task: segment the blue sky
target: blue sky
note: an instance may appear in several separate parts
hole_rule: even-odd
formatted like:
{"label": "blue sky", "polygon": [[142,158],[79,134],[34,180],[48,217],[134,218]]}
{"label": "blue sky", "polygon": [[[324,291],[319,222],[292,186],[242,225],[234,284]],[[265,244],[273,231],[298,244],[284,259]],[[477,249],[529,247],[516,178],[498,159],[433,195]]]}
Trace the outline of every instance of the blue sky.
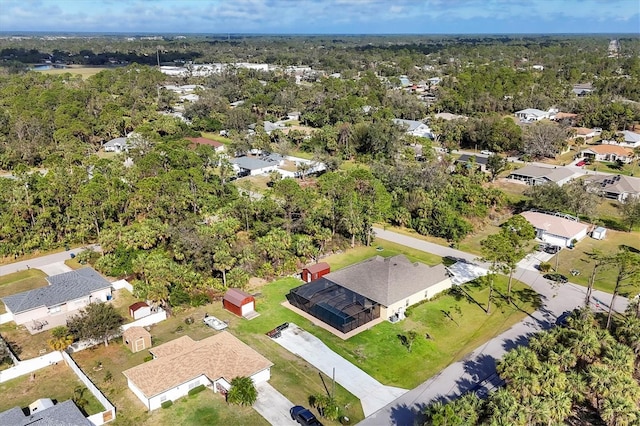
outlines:
{"label": "blue sky", "polygon": [[329,33],[352,34],[383,34],[536,33],[640,33],[640,0],[635,0],[0,0],[0,31],[134,32],[169,33],[231,33],[310,34]]}

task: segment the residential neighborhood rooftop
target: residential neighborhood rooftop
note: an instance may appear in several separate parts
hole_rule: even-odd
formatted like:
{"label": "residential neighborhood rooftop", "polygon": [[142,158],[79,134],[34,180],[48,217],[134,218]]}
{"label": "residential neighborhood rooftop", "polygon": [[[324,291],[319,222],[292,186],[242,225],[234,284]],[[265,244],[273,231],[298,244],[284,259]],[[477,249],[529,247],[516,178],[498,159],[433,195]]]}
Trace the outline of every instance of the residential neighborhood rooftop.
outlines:
{"label": "residential neighborhood rooftop", "polygon": [[165,345],[158,346],[152,350],[157,358],[127,370],[122,373],[137,386],[147,398],[153,396],[203,375],[207,376],[212,381],[223,377],[228,383],[235,377],[244,376],[248,377],[273,365],[269,360],[228,332],[222,332],[199,341],[193,341],[190,337],[186,336],[179,338],[181,344],[172,344],[169,350],[163,352],[162,356],[157,356],[157,349]]}
{"label": "residential neighborhood rooftop", "polygon": [[573,176],[574,172],[564,167],[557,167],[553,168],[534,165],[526,165],[525,167],[515,170],[510,174],[514,175],[525,176],[532,178],[539,178],[537,179],[545,178],[556,183]]}
{"label": "residential neighborhood rooftop", "polygon": [[3,297],[2,300],[8,309],[14,314],[16,314],[34,309],[43,306],[50,307],[87,296],[95,291],[110,287],[112,284],[91,267],[86,267],[80,269],[52,276],[46,278],[50,285],[16,294]]}
{"label": "residential neighborhood rooftop", "polygon": [[592,145],[584,149],[583,151],[591,151],[598,154],[614,154],[618,156],[629,156],[633,155],[633,149],[627,148],[617,145],[611,145],[605,144],[603,145]]}
{"label": "residential neighborhood rooftop", "polygon": [[84,415],[72,400],[67,400],[47,408],[29,415],[25,415],[21,407],[15,407],[0,413],[0,425],[15,426],[76,426],[93,425]]}
{"label": "residential neighborhood rooftop", "polygon": [[586,175],[584,181],[601,185],[603,191],[612,192],[620,194],[626,193],[631,194],[640,195],[640,178],[621,175]]}
{"label": "residential neighborhood rooftop", "polygon": [[562,237],[570,238],[589,226],[579,222],[562,217],[541,212],[527,211],[520,214],[533,226],[538,229],[541,229],[548,233]]}
{"label": "residential neighborhood rooftop", "polygon": [[413,263],[402,254],[388,258],[377,256],[328,274],[324,278],[383,305],[388,306],[418,292],[441,282],[449,277],[446,267],[441,264],[431,267],[421,263]]}

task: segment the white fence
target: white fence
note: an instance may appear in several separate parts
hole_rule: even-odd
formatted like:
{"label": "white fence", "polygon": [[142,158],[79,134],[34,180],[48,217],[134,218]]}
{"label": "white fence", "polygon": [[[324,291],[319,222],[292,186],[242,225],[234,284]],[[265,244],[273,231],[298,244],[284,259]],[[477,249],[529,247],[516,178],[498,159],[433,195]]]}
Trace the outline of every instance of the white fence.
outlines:
{"label": "white fence", "polygon": [[0,324],[3,324],[8,322],[13,321],[13,315],[10,313],[6,313],[4,314],[0,314]]}
{"label": "white fence", "polygon": [[15,366],[5,370],[0,371],[0,383],[2,383],[32,372],[59,362],[63,360],[63,355],[59,352],[51,352],[47,354],[36,358],[18,362]]}
{"label": "white fence", "polygon": [[122,279],[111,283],[112,287],[117,290],[123,288],[127,290],[131,293],[133,293],[133,289],[132,285],[128,282],[126,280]]}
{"label": "white fence", "polygon": [[133,322],[122,325],[122,331],[124,331],[131,327],[138,326],[142,327],[152,325],[163,321],[167,319],[166,311],[159,307],[157,312],[148,316],[139,319]]}
{"label": "white fence", "polygon": [[95,425],[101,425],[115,419],[116,415],[115,407],[110,402],[95,385],[84,373],[70,356],[65,352],[59,352],[68,365],[97,400],[102,404],[106,411],[92,415],[87,419]]}

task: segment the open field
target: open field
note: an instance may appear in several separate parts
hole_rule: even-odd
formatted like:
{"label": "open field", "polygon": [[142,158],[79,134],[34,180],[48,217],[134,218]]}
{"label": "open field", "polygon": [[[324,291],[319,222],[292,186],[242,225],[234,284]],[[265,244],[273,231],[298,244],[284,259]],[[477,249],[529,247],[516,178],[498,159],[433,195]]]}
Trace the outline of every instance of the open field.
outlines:
{"label": "open field", "polygon": [[74,76],[79,75],[84,79],[86,79],[92,76],[97,74],[102,71],[111,68],[97,67],[92,67],[78,66],[72,65],[65,68],[61,69],[56,68],[47,70],[35,71],[41,73],[55,75],[61,75],[69,73]]}
{"label": "open field", "polygon": [[[62,402],[72,398],[77,387],[85,388],[73,371],[62,361],[54,365],[38,370],[33,375],[33,381],[29,374],[17,378],[0,384],[0,412],[17,406],[24,408],[39,398],[49,398],[58,402]],[[89,391],[85,390],[82,396],[88,401],[84,409],[86,415],[96,414],[104,410],[102,406]]]}
{"label": "open field", "polygon": [[[631,250],[640,251],[640,232],[635,232],[631,233],[615,231],[608,229],[605,240],[596,240],[588,237],[578,243],[574,249],[564,249],[559,252],[559,272],[565,276],[569,277],[570,281],[587,287],[589,278],[593,270],[594,263],[588,256],[596,250],[608,255],[613,254],[617,252],[620,246],[626,246],[631,248]],[[616,277],[616,273],[614,267],[602,267],[598,272],[594,288],[612,293],[615,285]],[[640,290],[640,284],[623,288],[622,295],[636,295]],[[576,276],[572,276],[569,272],[573,269],[580,271],[580,275]],[[555,265],[556,260],[555,256],[550,261],[551,265]]]}
{"label": "open field", "polygon": [[232,141],[231,139],[212,132],[202,132],[202,137],[216,141],[226,145],[230,144]]}
{"label": "open field", "polygon": [[[31,269],[29,270],[21,271],[0,277],[0,298],[10,295],[26,291],[45,286],[48,284],[44,277],[48,276],[42,271],[35,269]],[[0,314],[5,313],[6,311],[4,304],[0,302]]]}
{"label": "open field", "polygon": [[619,169],[616,163],[608,162],[602,162],[596,161],[591,164],[583,167],[587,170],[591,170],[601,172],[631,176],[637,175],[640,169],[636,161],[635,164],[626,164]]}
{"label": "open field", "polygon": [[390,257],[399,254],[404,254],[412,261],[418,261],[433,266],[442,262],[442,258],[438,256],[381,239],[375,239],[371,246],[359,246],[344,252],[325,257],[321,260],[330,264],[332,270],[337,270],[347,266],[377,255],[384,257]]}

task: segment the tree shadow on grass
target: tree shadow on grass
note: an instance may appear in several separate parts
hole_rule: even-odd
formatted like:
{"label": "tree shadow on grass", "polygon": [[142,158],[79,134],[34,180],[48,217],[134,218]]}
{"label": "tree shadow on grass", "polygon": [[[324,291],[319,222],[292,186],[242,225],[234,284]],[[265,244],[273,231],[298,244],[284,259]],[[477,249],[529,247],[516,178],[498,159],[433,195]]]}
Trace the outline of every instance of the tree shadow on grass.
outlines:
{"label": "tree shadow on grass", "polygon": [[622,244],[617,247],[621,250],[628,250],[629,252],[637,254],[640,253],[640,249],[635,248],[635,247],[623,244]]}
{"label": "tree shadow on grass", "polygon": [[486,308],[471,296],[462,286],[457,285],[451,288],[450,293],[454,297],[456,301],[467,300],[469,303],[474,304],[481,308],[486,313]]}

